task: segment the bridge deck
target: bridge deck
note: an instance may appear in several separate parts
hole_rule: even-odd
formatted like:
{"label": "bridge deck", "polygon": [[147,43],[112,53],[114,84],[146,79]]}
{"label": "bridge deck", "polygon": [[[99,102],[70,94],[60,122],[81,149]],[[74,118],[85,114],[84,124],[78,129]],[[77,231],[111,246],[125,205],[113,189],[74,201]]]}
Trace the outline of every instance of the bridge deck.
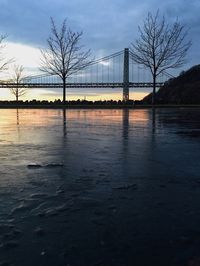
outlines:
{"label": "bridge deck", "polygon": [[[20,83],[20,84],[4,82],[0,82],[0,88],[17,88],[15,87],[22,88],[62,88],[64,84],[60,83]],[[66,88],[123,88],[124,84],[122,83],[67,83],[66,86]],[[129,87],[132,88],[148,88],[153,87],[153,83],[149,82],[129,82]],[[156,87],[160,87],[164,85],[164,83],[158,82],[160,83],[156,83]]]}

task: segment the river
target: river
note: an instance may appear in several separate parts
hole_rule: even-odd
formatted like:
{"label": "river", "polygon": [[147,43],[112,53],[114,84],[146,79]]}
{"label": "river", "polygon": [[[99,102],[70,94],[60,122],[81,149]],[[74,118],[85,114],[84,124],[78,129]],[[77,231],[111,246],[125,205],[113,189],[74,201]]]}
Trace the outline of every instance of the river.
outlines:
{"label": "river", "polygon": [[200,108],[161,108],[156,110],[146,109],[113,109],[109,110],[95,109],[52,110],[48,109],[0,109],[0,265],[33,266],[91,266],[95,265],[104,266],[131,266],[156,265],[163,266],[192,265],[199,259],[200,229],[200,212],[199,208],[200,196]]}

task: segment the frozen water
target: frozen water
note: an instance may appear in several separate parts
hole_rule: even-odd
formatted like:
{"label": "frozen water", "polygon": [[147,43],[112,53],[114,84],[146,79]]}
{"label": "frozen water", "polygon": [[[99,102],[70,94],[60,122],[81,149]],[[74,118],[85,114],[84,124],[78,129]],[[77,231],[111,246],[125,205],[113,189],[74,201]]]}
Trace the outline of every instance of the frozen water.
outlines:
{"label": "frozen water", "polygon": [[21,109],[17,110],[1,109],[0,116],[0,264],[5,262],[9,265],[23,266],[42,265],[54,266],[75,265],[81,266],[96,265],[137,265],[187,265],[189,258],[197,255],[200,242],[199,226],[200,218],[199,206],[200,198],[200,109],[178,108],[176,109],[157,109],[153,111],[149,109],[131,110],[127,109],[97,110],[63,110]]}

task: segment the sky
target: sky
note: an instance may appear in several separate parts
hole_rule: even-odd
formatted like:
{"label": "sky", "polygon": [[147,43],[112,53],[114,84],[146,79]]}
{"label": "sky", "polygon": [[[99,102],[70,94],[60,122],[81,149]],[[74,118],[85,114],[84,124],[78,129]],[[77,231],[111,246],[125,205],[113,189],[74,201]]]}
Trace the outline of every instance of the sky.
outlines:
{"label": "sky", "polygon": [[[66,17],[67,23],[73,31],[83,31],[83,37],[81,42],[87,49],[91,49],[91,53],[96,59],[122,50],[127,47],[137,39],[138,35],[138,25],[142,25],[145,18],[150,10],[154,14],[159,7],[160,14],[164,14],[169,23],[173,23],[177,19],[189,29],[188,33],[188,37],[192,42],[192,46],[188,53],[187,62],[182,68],[177,70],[176,74],[194,65],[199,64],[200,52],[199,48],[200,24],[200,0],[167,0],[162,2],[159,0],[73,0],[42,0],[38,1],[26,0],[0,0],[0,34],[7,34],[6,43],[4,50],[7,57],[15,58],[15,64],[23,65],[27,74],[37,74],[40,61],[40,49],[46,47],[46,40],[50,33],[50,17],[54,18],[56,24],[60,25]],[[82,99],[86,97],[91,100],[106,99],[121,99],[122,93],[121,89],[111,90],[107,90],[94,89],[93,91],[85,89],[77,90],[70,89],[67,93],[69,99]],[[61,90],[37,89],[31,89],[23,99],[56,99],[61,98]],[[131,89],[130,98],[139,99],[145,96],[150,90],[138,89]],[[7,89],[1,89],[0,94],[0,100],[14,98]],[[4,74],[9,76],[12,71],[12,68]]]}

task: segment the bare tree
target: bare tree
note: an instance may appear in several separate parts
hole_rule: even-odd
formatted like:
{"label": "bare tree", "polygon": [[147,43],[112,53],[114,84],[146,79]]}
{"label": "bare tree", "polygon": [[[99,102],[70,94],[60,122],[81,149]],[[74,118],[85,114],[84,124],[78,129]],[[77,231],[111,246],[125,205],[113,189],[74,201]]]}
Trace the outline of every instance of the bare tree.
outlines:
{"label": "bare tree", "polygon": [[8,69],[9,64],[13,62],[13,59],[6,59],[3,53],[5,46],[4,42],[7,36],[5,35],[0,35],[0,72],[1,72]]}
{"label": "bare tree", "polygon": [[62,79],[63,85],[63,104],[66,100],[66,82],[68,77],[81,70],[87,66],[91,61],[88,60],[90,54],[90,50],[83,51],[83,47],[80,43],[81,38],[83,34],[82,32],[73,32],[67,25],[67,20],[65,19],[62,24],[60,29],[58,30],[52,17],[51,20],[51,34],[47,41],[47,49],[42,49],[41,52],[42,56],[41,61],[41,65],[40,70],[51,75],[58,75]]}
{"label": "bare tree", "polygon": [[153,83],[152,104],[155,104],[156,88],[156,81],[158,76],[163,73],[168,69],[172,69],[177,68],[181,66],[185,63],[185,59],[187,52],[191,45],[191,41],[185,41],[188,33],[184,26],[180,24],[177,19],[172,25],[168,24],[164,16],[160,18],[159,9],[155,15],[148,13],[146,20],[145,20],[142,28],[139,27],[139,31],[140,37],[135,41],[137,42],[131,44],[131,54],[132,58],[136,63],[141,64],[150,69],[152,75]]}
{"label": "bare tree", "polygon": [[10,88],[11,93],[16,97],[16,101],[18,101],[20,97],[24,96],[27,92],[27,89],[20,86],[21,83],[27,78],[24,74],[24,67],[21,65],[14,65],[13,70],[13,74],[10,80],[9,79],[10,83],[13,83],[17,85],[13,86],[13,88]]}

